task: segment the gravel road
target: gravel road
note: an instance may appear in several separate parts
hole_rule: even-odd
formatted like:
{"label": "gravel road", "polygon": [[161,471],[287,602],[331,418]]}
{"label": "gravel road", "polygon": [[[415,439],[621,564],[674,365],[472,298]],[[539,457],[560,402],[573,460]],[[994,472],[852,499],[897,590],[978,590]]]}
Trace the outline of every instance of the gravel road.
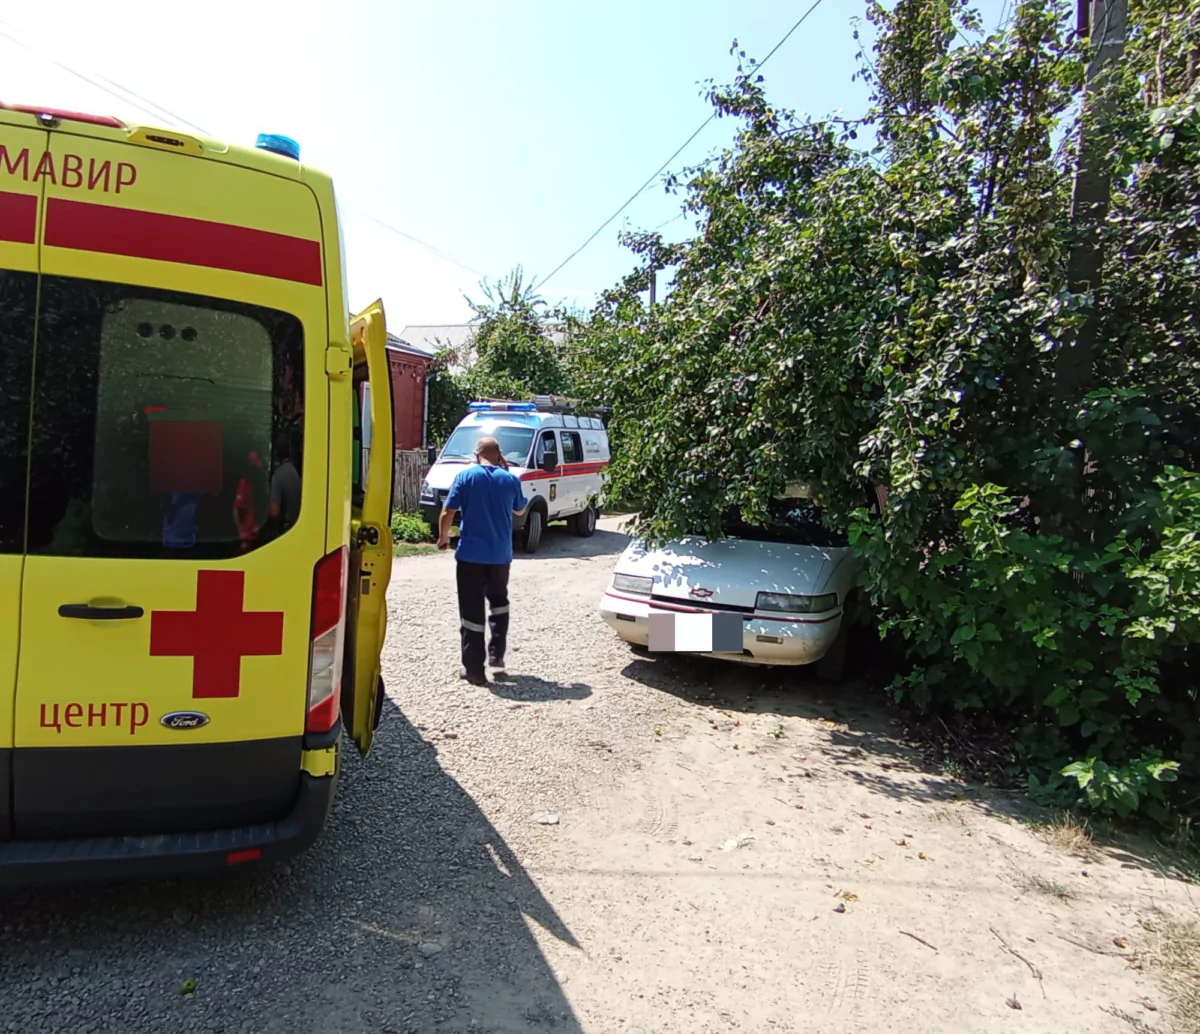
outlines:
{"label": "gravel road", "polygon": [[1111,1028],[1109,1011],[1160,995],[1151,973],[1061,939],[1100,947],[1121,934],[1136,953],[1155,915],[1194,911],[1184,886],[1128,854],[1069,855],[1021,823],[1020,803],[929,773],[893,735],[894,728],[868,695],[814,686],[801,675],[678,658],[638,659],[597,619],[596,604],[625,540],[608,520],[589,541],[552,528],[537,555],[513,563],[510,679],[483,689],[458,682],[452,557],[435,555],[398,561],[393,578],[383,720],[369,760],[347,755],[333,818],[317,847],[287,867],[197,880],[34,891],[0,897],[0,1032],[224,1032],[477,1034],[705,1034],[709,1032],[1007,1031],[1018,1018],[1023,1030],[1058,1034]]}

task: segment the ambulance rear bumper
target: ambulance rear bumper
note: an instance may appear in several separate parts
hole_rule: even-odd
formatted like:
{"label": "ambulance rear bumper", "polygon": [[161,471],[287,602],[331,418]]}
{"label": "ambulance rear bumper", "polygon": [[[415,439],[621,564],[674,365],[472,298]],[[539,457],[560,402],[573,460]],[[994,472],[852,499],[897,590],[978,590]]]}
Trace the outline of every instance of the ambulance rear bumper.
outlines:
{"label": "ambulance rear bumper", "polygon": [[225,829],[175,834],[16,841],[0,841],[0,886],[77,881],[144,875],[173,875],[213,869],[236,869],[248,864],[277,862],[301,853],[315,842],[325,824],[333,800],[337,775],[314,777],[302,771],[296,800],[289,815],[276,821]]}

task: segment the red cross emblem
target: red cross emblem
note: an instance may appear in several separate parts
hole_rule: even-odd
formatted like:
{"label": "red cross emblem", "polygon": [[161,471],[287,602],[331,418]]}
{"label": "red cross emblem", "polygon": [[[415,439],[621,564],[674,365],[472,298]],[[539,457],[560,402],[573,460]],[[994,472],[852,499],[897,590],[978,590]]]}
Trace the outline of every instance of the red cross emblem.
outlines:
{"label": "red cross emblem", "polygon": [[198,571],[196,609],[192,611],[151,611],[150,655],[155,656],[191,656],[193,660],[192,698],[237,698],[240,690],[240,663],[243,656],[281,655],[283,651],[283,612],[248,612],[243,609],[245,571]]}

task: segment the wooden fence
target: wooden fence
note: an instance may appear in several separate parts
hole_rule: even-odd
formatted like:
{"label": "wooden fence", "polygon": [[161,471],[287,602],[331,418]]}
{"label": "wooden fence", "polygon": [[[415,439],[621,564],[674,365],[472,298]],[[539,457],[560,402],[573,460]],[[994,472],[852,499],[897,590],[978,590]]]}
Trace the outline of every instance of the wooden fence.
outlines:
{"label": "wooden fence", "polygon": [[393,492],[393,511],[412,512],[418,509],[421,485],[429,468],[425,450],[397,450],[395,454]]}

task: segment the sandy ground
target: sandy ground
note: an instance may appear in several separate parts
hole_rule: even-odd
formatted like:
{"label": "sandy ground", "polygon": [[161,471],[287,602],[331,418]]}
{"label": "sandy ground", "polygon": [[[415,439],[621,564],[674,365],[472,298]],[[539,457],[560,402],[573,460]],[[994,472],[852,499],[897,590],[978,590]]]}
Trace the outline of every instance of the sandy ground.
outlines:
{"label": "sandy ground", "polygon": [[[555,529],[539,555],[513,563],[511,681],[485,690],[458,685],[453,675],[455,618],[450,556],[398,561],[391,595],[394,638],[385,669],[393,701],[436,750],[440,768],[479,806],[500,840],[488,846],[499,893],[510,879],[537,890],[537,907],[525,915],[556,992],[543,1017],[504,997],[511,983],[486,970],[462,973],[467,1012],[480,1029],[691,1034],[731,1030],[844,1034],[891,1029],[932,1032],[1172,1030],[1171,1010],[1151,965],[1140,960],[1163,921],[1197,916],[1195,890],[1143,857],[1117,848],[1068,851],[1029,823],[1040,816],[1018,796],[982,791],[925,770],[866,687],[819,686],[801,672],[751,668],[686,657],[638,658],[599,621],[595,609],[624,541],[609,519],[591,541]],[[542,812],[558,817],[554,826],[536,821]]]}
{"label": "sandy ground", "polygon": [[511,679],[482,689],[459,682],[452,556],[400,559],[394,569],[385,665],[388,693],[373,753],[363,762],[348,748],[330,823],[313,849],[287,865],[191,879],[0,893],[0,1030],[12,1034],[521,1034],[777,1034],[1087,1032],[1197,1034],[1172,1012],[1155,956],[1171,921],[1196,917],[1195,891],[1130,849],[1072,851],[1035,830],[1021,797],[978,791],[926,770],[898,739],[876,691],[821,686],[797,671],[769,671],[682,657],[638,658],[597,619],[597,603],[625,541],[609,522],[588,541],[551,528],[540,553],[513,563]]}

